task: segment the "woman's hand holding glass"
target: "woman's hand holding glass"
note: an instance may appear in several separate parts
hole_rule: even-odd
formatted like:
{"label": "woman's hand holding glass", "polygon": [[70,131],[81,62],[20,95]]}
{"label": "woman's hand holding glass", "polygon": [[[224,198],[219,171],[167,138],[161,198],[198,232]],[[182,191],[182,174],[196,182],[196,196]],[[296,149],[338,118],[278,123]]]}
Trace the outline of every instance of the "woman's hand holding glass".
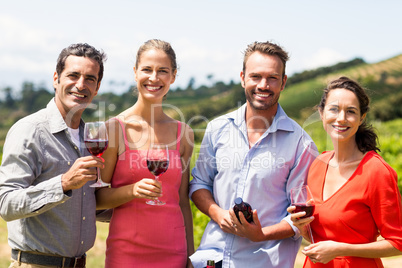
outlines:
{"label": "woman's hand holding glass", "polygon": [[287,209],[288,212],[292,214],[291,219],[293,223],[299,230],[302,236],[308,241],[314,244],[314,241],[310,225],[309,223],[314,220],[313,216],[315,208],[315,202],[310,190],[306,184],[301,186],[295,187],[291,189],[291,200],[292,206]]}
{"label": "woman's hand holding glass", "polygon": [[133,196],[136,198],[142,198],[152,200],[156,200],[160,197],[162,196],[162,186],[160,181],[149,178],[144,178],[133,185]]}
{"label": "woman's hand holding glass", "polygon": [[297,212],[293,212],[297,209],[296,208],[295,206],[291,206],[287,208],[287,212],[291,213],[291,219],[293,223],[293,225],[299,229],[300,233],[306,240],[312,242],[310,243],[314,243],[314,241],[310,241],[311,239],[310,235],[309,224],[314,220],[314,216],[311,216],[306,218],[302,218],[302,217],[307,215],[305,211]]}

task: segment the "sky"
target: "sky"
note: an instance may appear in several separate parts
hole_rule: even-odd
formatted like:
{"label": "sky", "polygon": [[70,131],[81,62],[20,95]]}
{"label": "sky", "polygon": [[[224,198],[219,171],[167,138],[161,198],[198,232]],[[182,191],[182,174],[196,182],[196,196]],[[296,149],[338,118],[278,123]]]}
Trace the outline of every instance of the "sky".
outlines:
{"label": "sky", "polygon": [[15,91],[19,91],[24,80],[52,89],[52,79],[58,55],[62,49],[73,43],[88,43],[105,52],[108,56],[101,91],[120,93],[126,92],[130,85],[134,84],[133,68],[136,52],[140,45],[149,39],[157,38],[168,41],[176,52],[179,69],[177,78],[171,88],[186,88],[190,80],[194,77],[196,86],[207,85],[219,81],[227,83],[231,81],[239,82],[243,53],[247,45],[255,41],[271,41],[283,46],[290,56],[286,71],[288,75],[322,66],[326,66],[360,57],[370,63],[381,61],[402,53],[402,1],[396,0],[339,0],[335,1],[313,0],[253,0],[249,1],[231,0],[205,0],[201,1],[181,0],[164,1],[160,0],[74,0],[64,1],[33,0],[0,1],[0,90],[6,87],[12,87]]}

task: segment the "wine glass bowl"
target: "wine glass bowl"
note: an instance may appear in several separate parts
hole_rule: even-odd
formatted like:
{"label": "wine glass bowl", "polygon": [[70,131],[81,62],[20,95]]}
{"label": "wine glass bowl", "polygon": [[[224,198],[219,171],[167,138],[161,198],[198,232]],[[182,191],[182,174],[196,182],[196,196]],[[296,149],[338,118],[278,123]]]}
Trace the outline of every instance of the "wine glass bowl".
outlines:
{"label": "wine glass bowl", "polygon": [[307,212],[306,213],[306,215],[299,218],[306,218],[312,216],[314,213],[315,208],[315,204],[314,199],[308,186],[306,185],[302,185],[304,186],[299,186],[291,189],[291,200],[292,206],[295,206],[296,208],[294,212],[295,213],[303,211]]}
{"label": "wine glass bowl", "polygon": [[[84,142],[86,147],[90,154],[97,157],[101,157],[107,148],[108,146],[108,138],[106,126],[104,122],[89,122],[85,124],[84,131]],[[106,183],[101,180],[100,170],[101,169],[97,168],[97,181],[93,184],[90,185],[90,187],[101,187],[108,186],[111,184]]]}
{"label": "wine glass bowl", "polygon": [[[147,152],[147,167],[150,172],[154,175],[156,181],[157,180],[158,181],[160,176],[167,171],[167,170],[169,166],[169,153],[168,146],[164,144],[153,143],[149,148]],[[152,205],[162,205],[166,204],[163,202],[158,199],[154,200],[150,200],[146,202],[147,204]]]}
{"label": "wine glass bowl", "polygon": [[[315,202],[312,194],[308,186],[306,185],[301,185],[303,186],[298,186],[291,189],[291,205],[296,207],[294,208],[296,209],[292,212],[294,213],[302,212],[303,211],[307,213],[305,215],[300,217],[299,219],[310,217],[314,214],[315,206]],[[307,224],[307,228],[311,241],[311,243],[314,243],[314,241],[311,229],[310,224]]]}

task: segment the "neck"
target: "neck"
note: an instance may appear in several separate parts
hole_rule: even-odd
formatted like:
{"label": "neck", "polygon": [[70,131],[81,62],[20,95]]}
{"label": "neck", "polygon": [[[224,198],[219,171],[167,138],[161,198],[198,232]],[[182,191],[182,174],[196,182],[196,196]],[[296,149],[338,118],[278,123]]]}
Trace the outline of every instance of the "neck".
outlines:
{"label": "neck", "polygon": [[145,121],[149,123],[153,123],[165,120],[166,116],[167,115],[163,112],[162,103],[146,103],[139,98],[132,108],[132,112],[130,112],[130,114],[134,114],[140,117]]}
{"label": "neck", "polygon": [[247,129],[256,131],[259,130],[263,132],[265,132],[271,125],[277,112],[277,110],[278,106],[276,105],[267,110],[258,110],[253,108],[247,103],[246,111],[246,115],[245,116],[247,125]]}
{"label": "neck", "polygon": [[364,155],[358,148],[356,142],[354,142],[340,143],[336,141],[333,141],[335,154],[333,159],[339,164],[345,163],[361,159]]}

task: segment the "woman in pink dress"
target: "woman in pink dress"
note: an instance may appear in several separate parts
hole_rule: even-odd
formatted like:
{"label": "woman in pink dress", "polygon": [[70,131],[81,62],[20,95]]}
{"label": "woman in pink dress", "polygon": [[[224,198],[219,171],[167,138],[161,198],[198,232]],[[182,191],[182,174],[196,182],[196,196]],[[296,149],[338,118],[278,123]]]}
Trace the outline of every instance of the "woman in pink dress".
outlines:
{"label": "woman in pink dress", "polygon": [[[348,267],[360,268],[383,267],[382,263],[380,258],[398,255],[402,254],[402,204],[397,182],[397,174],[378,154],[377,136],[365,120],[369,107],[369,99],[363,88],[356,82],[346,77],[342,77],[329,83],[318,106],[324,129],[332,140],[334,151],[325,152],[314,161],[310,168],[307,181],[315,201],[315,211],[312,217],[300,219],[306,212],[293,213],[292,221],[306,240],[311,241],[305,225],[310,224],[314,243],[306,247],[302,251],[307,257],[303,267],[329,267],[333,268]],[[289,207],[288,211],[292,213],[296,207]],[[378,240],[379,234],[383,238]]]}
{"label": "woman in pink dress", "polygon": [[[105,267],[127,268],[134,267],[191,267],[191,263],[188,258],[194,251],[192,216],[188,194],[189,174],[189,166],[193,148],[194,134],[190,127],[169,117],[163,110],[163,98],[168,93],[170,86],[175,80],[177,69],[175,54],[169,43],[154,39],[144,43],[138,50],[134,70],[138,91],[138,100],[133,106],[112,119],[108,121],[109,137],[109,146],[104,155],[105,167],[102,171],[102,180],[111,183],[111,188],[102,188],[97,191],[97,209],[113,208],[113,215],[111,219],[107,241],[106,258]],[[146,161],[147,149],[155,142],[169,144],[169,167],[161,177],[157,182],[148,170]],[[145,203],[149,200],[154,200],[158,198],[167,204],[159,206],[152,206]]]}

